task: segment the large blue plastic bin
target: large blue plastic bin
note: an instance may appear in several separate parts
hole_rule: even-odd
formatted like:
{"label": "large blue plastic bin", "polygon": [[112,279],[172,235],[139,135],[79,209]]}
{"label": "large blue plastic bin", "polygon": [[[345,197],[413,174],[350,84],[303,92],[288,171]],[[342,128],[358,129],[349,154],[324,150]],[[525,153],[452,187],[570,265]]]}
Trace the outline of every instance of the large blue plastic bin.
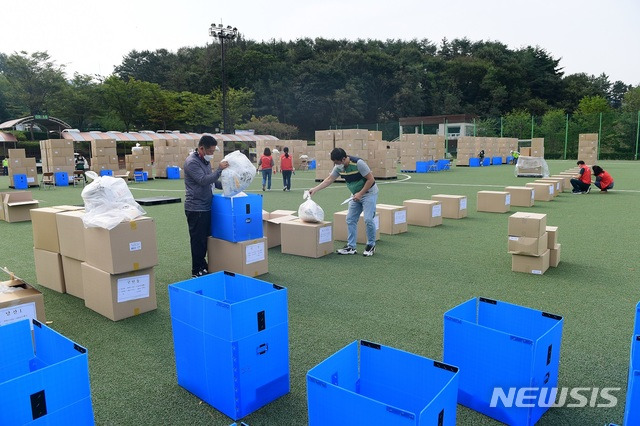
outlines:
{"label": "large blue plastic bin", "polygon": [[420,161],[416,162],[416,172],[419,173],[426,173],[428,172],[430,167],[435,164],[433,160],[430,160],[426,161]]}
{"label": "large blue plastic bin", "polygon": [[109,169],[101,169],[99,175],[102,176],[109,176],[113,177],[113,170]]}
{"label": "large blue plastic bin", "polygon": [[[474,298],[444,313],[444,362],[460,367],[458,399],[459,403],[509,425],[534,425],[548,409],[536,399],[535,407],[517,407],[498,399],[495,407],[490,407],[495,388],[500,388],[507,396],[512,388],[516,388],[515,393],[522,387],[540,387],[540,393],[549,395],[552,388],[557,387],[561,340],[564,319],[560,316],[504,302],[483,298]],[[536,395],[535,391],[526,395]]]}
{"label": "large blue plastic bin", "polygon": [[448,159],[438,159],[436,165],[437,163],[437,167],[438,171],[447,170],[451,169],[450,168],[450,160]]}
{"label": "large blue plastic bin", "polygon": [[628,377],[626,401],[624,420],[623,425],[635,425],[640,424],[640,301],[636,307],[636,313],[634,325],[634,332],[632,336]]}
{"label": "large blue plastic bin", "polygon": [[217,272],[206,276],[169,285],[170,305],[178,384],[234,420],[241,418],[289,392],[288,314],[287,309],[287,290],[282,287],[253,278],[228,272]]}
{"label": "large blue plastic bin", "polygon": [[478,158],[472,157],[474,158],[469,158],[469,167],[480,167],[480,159]]}
{"label": "large blue plastic bin", "polygon": [[501,165],[503,164],[503,160],[501,156],[494,156],[493,158],[492,156],[491,163],[493,165]]}
{"label": "large blue plastic bin", "polygon": [[167,167],[167,178],[170,179],[180,179],[180,168],[176,166],[169,166],[171,167]]}
{"label": "large blue plastic bin", "polygon": [[215,238],[223,239],[232,242],[239,242],[263,237],[262,212],[262,195],[250,194],[243,196],[227,197],[216,193],[212,198],[211,231],[211,235]]}
{"label": "large blue plastic bin", "polygon": [[483,160],[482,165],[485,166],[490,166],[491,164],[491,158],[489,157],[485,157]]}
{"label": "large blue plastic bin", "polygon": [[320,363],[307,373],[307,385],[309,426],[323,425],[456,425],[456,402],[458,383],[458,368],[397,349],[362,340],[353,342]]}
{"label": "large blue plastic bin", "polygon": [[28,189],[28,185],[27,176],[26,174],[14,174],[13,177],[13,181],[14,189]]}
{"label": "large blue plastic bin", "polygon": [[54,175],[54,182],[56,186],[68,186],[69,184],[69,176],[67,172],[55,172]]}
{"label": "large blue plastic bin", "polygon": [[[68,424],[89,425],[94,424],[89,378],[87,350],[36,320],[24,320],[0,326],[0,375],[0,425],[20,425],[27,424],[50,425],[64,425]],[[33,324],[33,341],[30,325]]]}
{"label": "large blue plastic bin", "polygon": [[311,170],[315,170],[316,168],[316,159],[309,161],[308,165],[308,169]]}

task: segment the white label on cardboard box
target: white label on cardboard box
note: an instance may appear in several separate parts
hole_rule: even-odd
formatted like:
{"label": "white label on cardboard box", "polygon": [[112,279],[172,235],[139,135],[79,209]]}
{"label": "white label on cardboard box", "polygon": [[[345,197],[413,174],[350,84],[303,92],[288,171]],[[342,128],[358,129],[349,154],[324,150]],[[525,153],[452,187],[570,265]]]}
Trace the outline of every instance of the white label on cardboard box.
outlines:
{"label": "white label on cardboard box", "polygon": [[549,194],[552,195],[554,194],[554,189],[553,185],[550,185],[549,188]]}
{"label": "white label on cardboard box", "polygon": [[535,198],[535,190],[532,190],[531,193],[531,200],[534,200]]}
{"label": "white label on cardboard box", "polygon": [[407,219],[406,218],[406,210],[403,209],[394,213],[394,224],[399,224],[406,223]]}
{"label": "white label on cardboard box", "polygon": [[380,224],[379,215],[375,215],[374,220],[375,227],[376,231],[379,230],[380,226]]}
{"label": "white label on cardboard box", "polygon": [[[36,306],[34,302],[29,302],[22,304],[13,306],[1,309],[0,310],[0,326],[6,325],[20,320],[27,319],[37,319]],[[30,326],[33,331],[33,324],[30,320]]]}
{"label": "white label on cardboard box", "polygon": [[510,198],[511,194],[506,194],[505,201],[505,205],[510,205]]}
{"label": "white label on cardboard box", "polygon": [[265,250],[264,246],[265,246],[264,242],[259,242],[261,243],[251,244],[246,246],[245,250],[246,264],[250,264],[265,260]]}
{"label": "white label on cardboard box", "polygon": [[332,241],[332,226],[327,226],[319,229],[319,235],[318,244],[323,244]]}
{"label": "white label on cardboard box", "polygon": [[532,270],[531,273],[534,274],[538,275],[542,275],[542,271],[540,270]]}
{"label": "white label on cardboard box", "polygon": [[135,276],[123,278],[117,280],[117,302],[121,303],[133,300],[145,298],[149,297],[150,281],[150,275],[145,275]]}
{"label": "white label on cardboard box", "polygon": [[507,238],[511,241],[519,241],[519,237],[517,236],[510,236]]}
{"label": "white label on cardboard box", "polygon": [[460,200],[460,206],[459,210],[466,210],[467,208],[467,199],[466,197]]}
{"label": "white label on cardboard box", "polygon": [[27,182],[29,183],[33,183],[35,182],[35,178],[33,177],[27,177]]}
{"label": "white label on cardboard box", "polygon": [[129,250],[132,251],[138,251],[142,249],[142,246],[141,241],[135,241],[137,242],[133,242],[129,243]]}
{"label": "white label on cardboard box", "polygon": [[441,205],[439,204],[435,205],[433,205],[432,210],[432,217],[440,217],[441,215]]}

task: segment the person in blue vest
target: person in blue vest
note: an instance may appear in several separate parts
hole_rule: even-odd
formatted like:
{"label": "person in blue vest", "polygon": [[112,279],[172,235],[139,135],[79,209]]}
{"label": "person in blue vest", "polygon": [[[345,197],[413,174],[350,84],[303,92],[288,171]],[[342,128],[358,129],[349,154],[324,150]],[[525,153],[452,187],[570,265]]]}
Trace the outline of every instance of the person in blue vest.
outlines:
{"label": "person in blue vest", "polygon": [[330,157],[334,164],[331,174],[319,184],[308,191],[312,195],[330,185],[339,177],[344,179],[348,188],[352,194],[346,219],[348,232],[347,245],[336,252],[342,255],[350,255],[357,254],[356,246],[357,236],[357,225],[360,215],[364,210],[364,219],[367,236],[367,243],[363,255],[368,257],[374,255],[375,251],[376,236],[375,217],[378,194],[378,188],[372,173],[366,162],[360,158],[348,155],[343,148],[335,148],[330,152]]}

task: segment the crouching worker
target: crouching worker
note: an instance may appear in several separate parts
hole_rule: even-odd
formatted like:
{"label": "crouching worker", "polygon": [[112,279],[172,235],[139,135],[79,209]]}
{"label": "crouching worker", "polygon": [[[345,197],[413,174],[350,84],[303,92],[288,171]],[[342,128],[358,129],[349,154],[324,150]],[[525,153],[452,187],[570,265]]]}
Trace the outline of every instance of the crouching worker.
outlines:
{"label": "crouching worker", "polygon": [[603,170],[600,166],[595,165],[592,167],[593,173],[596,177],[596,182],[595,180],[594,185],[600,189],[600,191],[606,193],[610,189],[614,188],[614,181],[611,175],[607,171]]}

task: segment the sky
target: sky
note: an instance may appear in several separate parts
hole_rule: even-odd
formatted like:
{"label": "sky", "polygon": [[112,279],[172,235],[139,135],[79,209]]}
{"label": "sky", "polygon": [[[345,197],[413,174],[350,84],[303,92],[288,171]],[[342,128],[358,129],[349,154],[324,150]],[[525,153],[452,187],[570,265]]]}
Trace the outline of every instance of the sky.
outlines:
{"label": "sky", "polygon": [[393,1],[367,0],[186,0],[178,1],[156,0],[113,0],[98,2],[90,0],[66,0],[61,2],[37,0],[12,4],[0,23],[0,53],[47,51],[57,65],[64,65],[69,77],[75,73],[108,76],[131,50],[154,50],[163,48],[173,52],[182,47],[204,46],[215,41],[207,34],[211,23],[236,26],[244,38],[257,41],[294,40],[301,38],[358,39],[427,39],[438,45],[444,39],[467,38],[472,41],[498,41],[513,49],[529,46],[538,46],[560,61],[559,65],[567,75],[581,72],[597,76],[605,72],[611,82],[620,81],[635,86],[640,85],[640,0],[538,0],[534,2],[517,0],[397,0]]}

